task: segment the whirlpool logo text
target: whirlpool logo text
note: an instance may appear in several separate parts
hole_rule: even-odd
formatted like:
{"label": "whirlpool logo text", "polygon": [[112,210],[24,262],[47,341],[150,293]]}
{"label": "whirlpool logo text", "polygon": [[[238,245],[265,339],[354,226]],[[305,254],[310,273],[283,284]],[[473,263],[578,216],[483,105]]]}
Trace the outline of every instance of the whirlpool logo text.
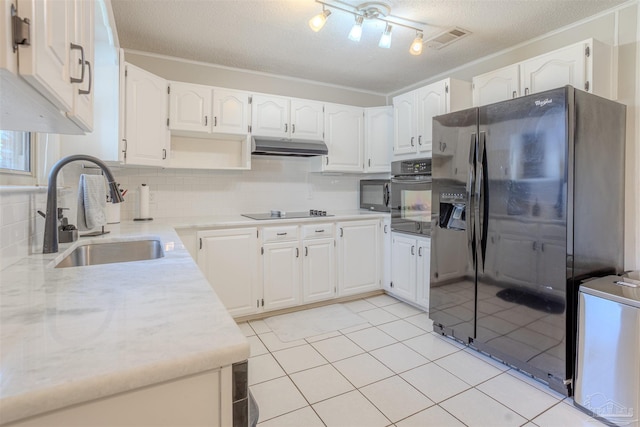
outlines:
{"label": "whirlpool logo text", "polygon": [[535,101],[535,105],[539,107],[542,107],[553,102],[553,100],[548,98],[547,98],[543,100],[537,100]]}

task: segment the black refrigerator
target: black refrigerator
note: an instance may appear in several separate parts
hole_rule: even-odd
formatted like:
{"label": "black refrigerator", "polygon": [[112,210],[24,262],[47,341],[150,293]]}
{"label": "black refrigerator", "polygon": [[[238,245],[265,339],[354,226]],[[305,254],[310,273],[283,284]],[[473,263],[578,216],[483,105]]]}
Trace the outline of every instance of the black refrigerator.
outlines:
{"label": "black refrigerator", "polygon": [[622,272],[623,263],[625,106],[567,86],[498,103],[435,117],[433,121],[431,272],[429,314],[436,332],[453,338],[541,380],[554,390],[571,396],[575,351],[576,305],[579,282],[589,277]]}

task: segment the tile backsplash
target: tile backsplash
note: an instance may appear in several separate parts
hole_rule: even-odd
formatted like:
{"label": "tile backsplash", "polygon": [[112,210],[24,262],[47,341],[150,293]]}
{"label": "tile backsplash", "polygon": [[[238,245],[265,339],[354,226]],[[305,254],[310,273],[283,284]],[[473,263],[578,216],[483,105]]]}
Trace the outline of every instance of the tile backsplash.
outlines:
{"label": "tile backsplash", "polygon": [[[301,211],[311,209],[333,211],[357,209],[359,205],[359,180],[372,177],[368,175],[328,174],[308,172],[317,159],[254,157],[250,171],[230,171],[111,167],[122,189],[128,189],[124,202],[121,206],[121,220],[131,220],[139,215],[138,204],[139,186],[144,183],[150,187],[150,216],[155,218],[188,217],[264,212],[274,209],[289,211]],[[44,220],[35,212],[46,209],[46,186],[35,189],[0,191],[0,269],[12,264],[27,255],[41,252]],[[63,188],[59,191],[58,206],[70,208],[65,213],[70,223],[77,224],[77,185],[80,173],[99,173],[98,169],[86,169],[78,161],[62,168],[58,183]]]}

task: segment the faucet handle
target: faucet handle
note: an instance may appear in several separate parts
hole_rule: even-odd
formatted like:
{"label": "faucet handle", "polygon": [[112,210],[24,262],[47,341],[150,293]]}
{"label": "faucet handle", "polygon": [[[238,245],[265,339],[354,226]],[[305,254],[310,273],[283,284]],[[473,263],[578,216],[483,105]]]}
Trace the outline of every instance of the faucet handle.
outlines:
{"label": "faucet handle", "polygon": [[69,208],[60,207],[58,208],[57,209],[57,217],[58,219],[62,219],[64,217],[63,210],[69,210]]}

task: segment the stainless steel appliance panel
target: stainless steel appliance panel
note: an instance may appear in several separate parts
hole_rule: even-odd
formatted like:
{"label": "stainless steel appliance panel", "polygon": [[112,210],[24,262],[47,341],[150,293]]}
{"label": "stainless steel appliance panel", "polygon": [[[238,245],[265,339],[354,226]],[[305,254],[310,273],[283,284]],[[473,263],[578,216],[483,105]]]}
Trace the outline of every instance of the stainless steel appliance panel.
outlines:
{"label": "stainless steel appliance panel", "polygon": [[432,196],[431,159],[417,159],[412,160],[392,162],[391,195],[391,229],[398,232],[430,236],[431,231],[432,211]]}
{"label": "stainless steel appliance panel", "polygon": [[[571,394],[575,354],[575,338],[578,283],[588,277],[621,272],[623,247],[625,106],[566,86],[562,88],[434,118],[433,151],[433,216],[430,313],[435,331],[466,342],[471,346],[533,375],[561,393]],[[449,259],[465,260],[457,265]]]}
{"label": "stainless steel appliance panel", "polygon": [[433,153],[432,164],[433,184],[432,207],[430,301],[430,316],[446,335],[452,336],[466,343],[475,336],[475,225],[473,211],[474,202],[475,164],[477,136],[477,109],[469,109],[453,114],[435,117],[433,123]]}
{"label": "stainless steel appliance panel", "polygon": [[618,425],[638,425],[638,416],[640,409],[640,323],[640,282],[627,279],[628,285],[618,285],[614,283],[626,280],[616,276],[607,276],[581,285],[579,296],[577,352],[574,404],[594,416]]}
{"label": "stainless steel appliance panel", "polygon": [[388,212],[390,211],[390,180],[378,179],[370,179],[368,180],[360,180],[360,209],[365,209],[373,211]]}
{"label": "stainless steel appliance panel", "polygon": [[[563,88],[537,97],[531,96],[515,102],[493,104],[479,109],[478,166],[476,192],[478,196],[476,237],[478,306],[475,343],[481,349],[511,362],[527,361],[522,368],[535,375],[562,383],[566,370],[566,334],[556,332],[566,330],[567,234],[567,165],[568,153],[566,92]],[[495,306],[505,305],[503,310],[495,311]]]}

